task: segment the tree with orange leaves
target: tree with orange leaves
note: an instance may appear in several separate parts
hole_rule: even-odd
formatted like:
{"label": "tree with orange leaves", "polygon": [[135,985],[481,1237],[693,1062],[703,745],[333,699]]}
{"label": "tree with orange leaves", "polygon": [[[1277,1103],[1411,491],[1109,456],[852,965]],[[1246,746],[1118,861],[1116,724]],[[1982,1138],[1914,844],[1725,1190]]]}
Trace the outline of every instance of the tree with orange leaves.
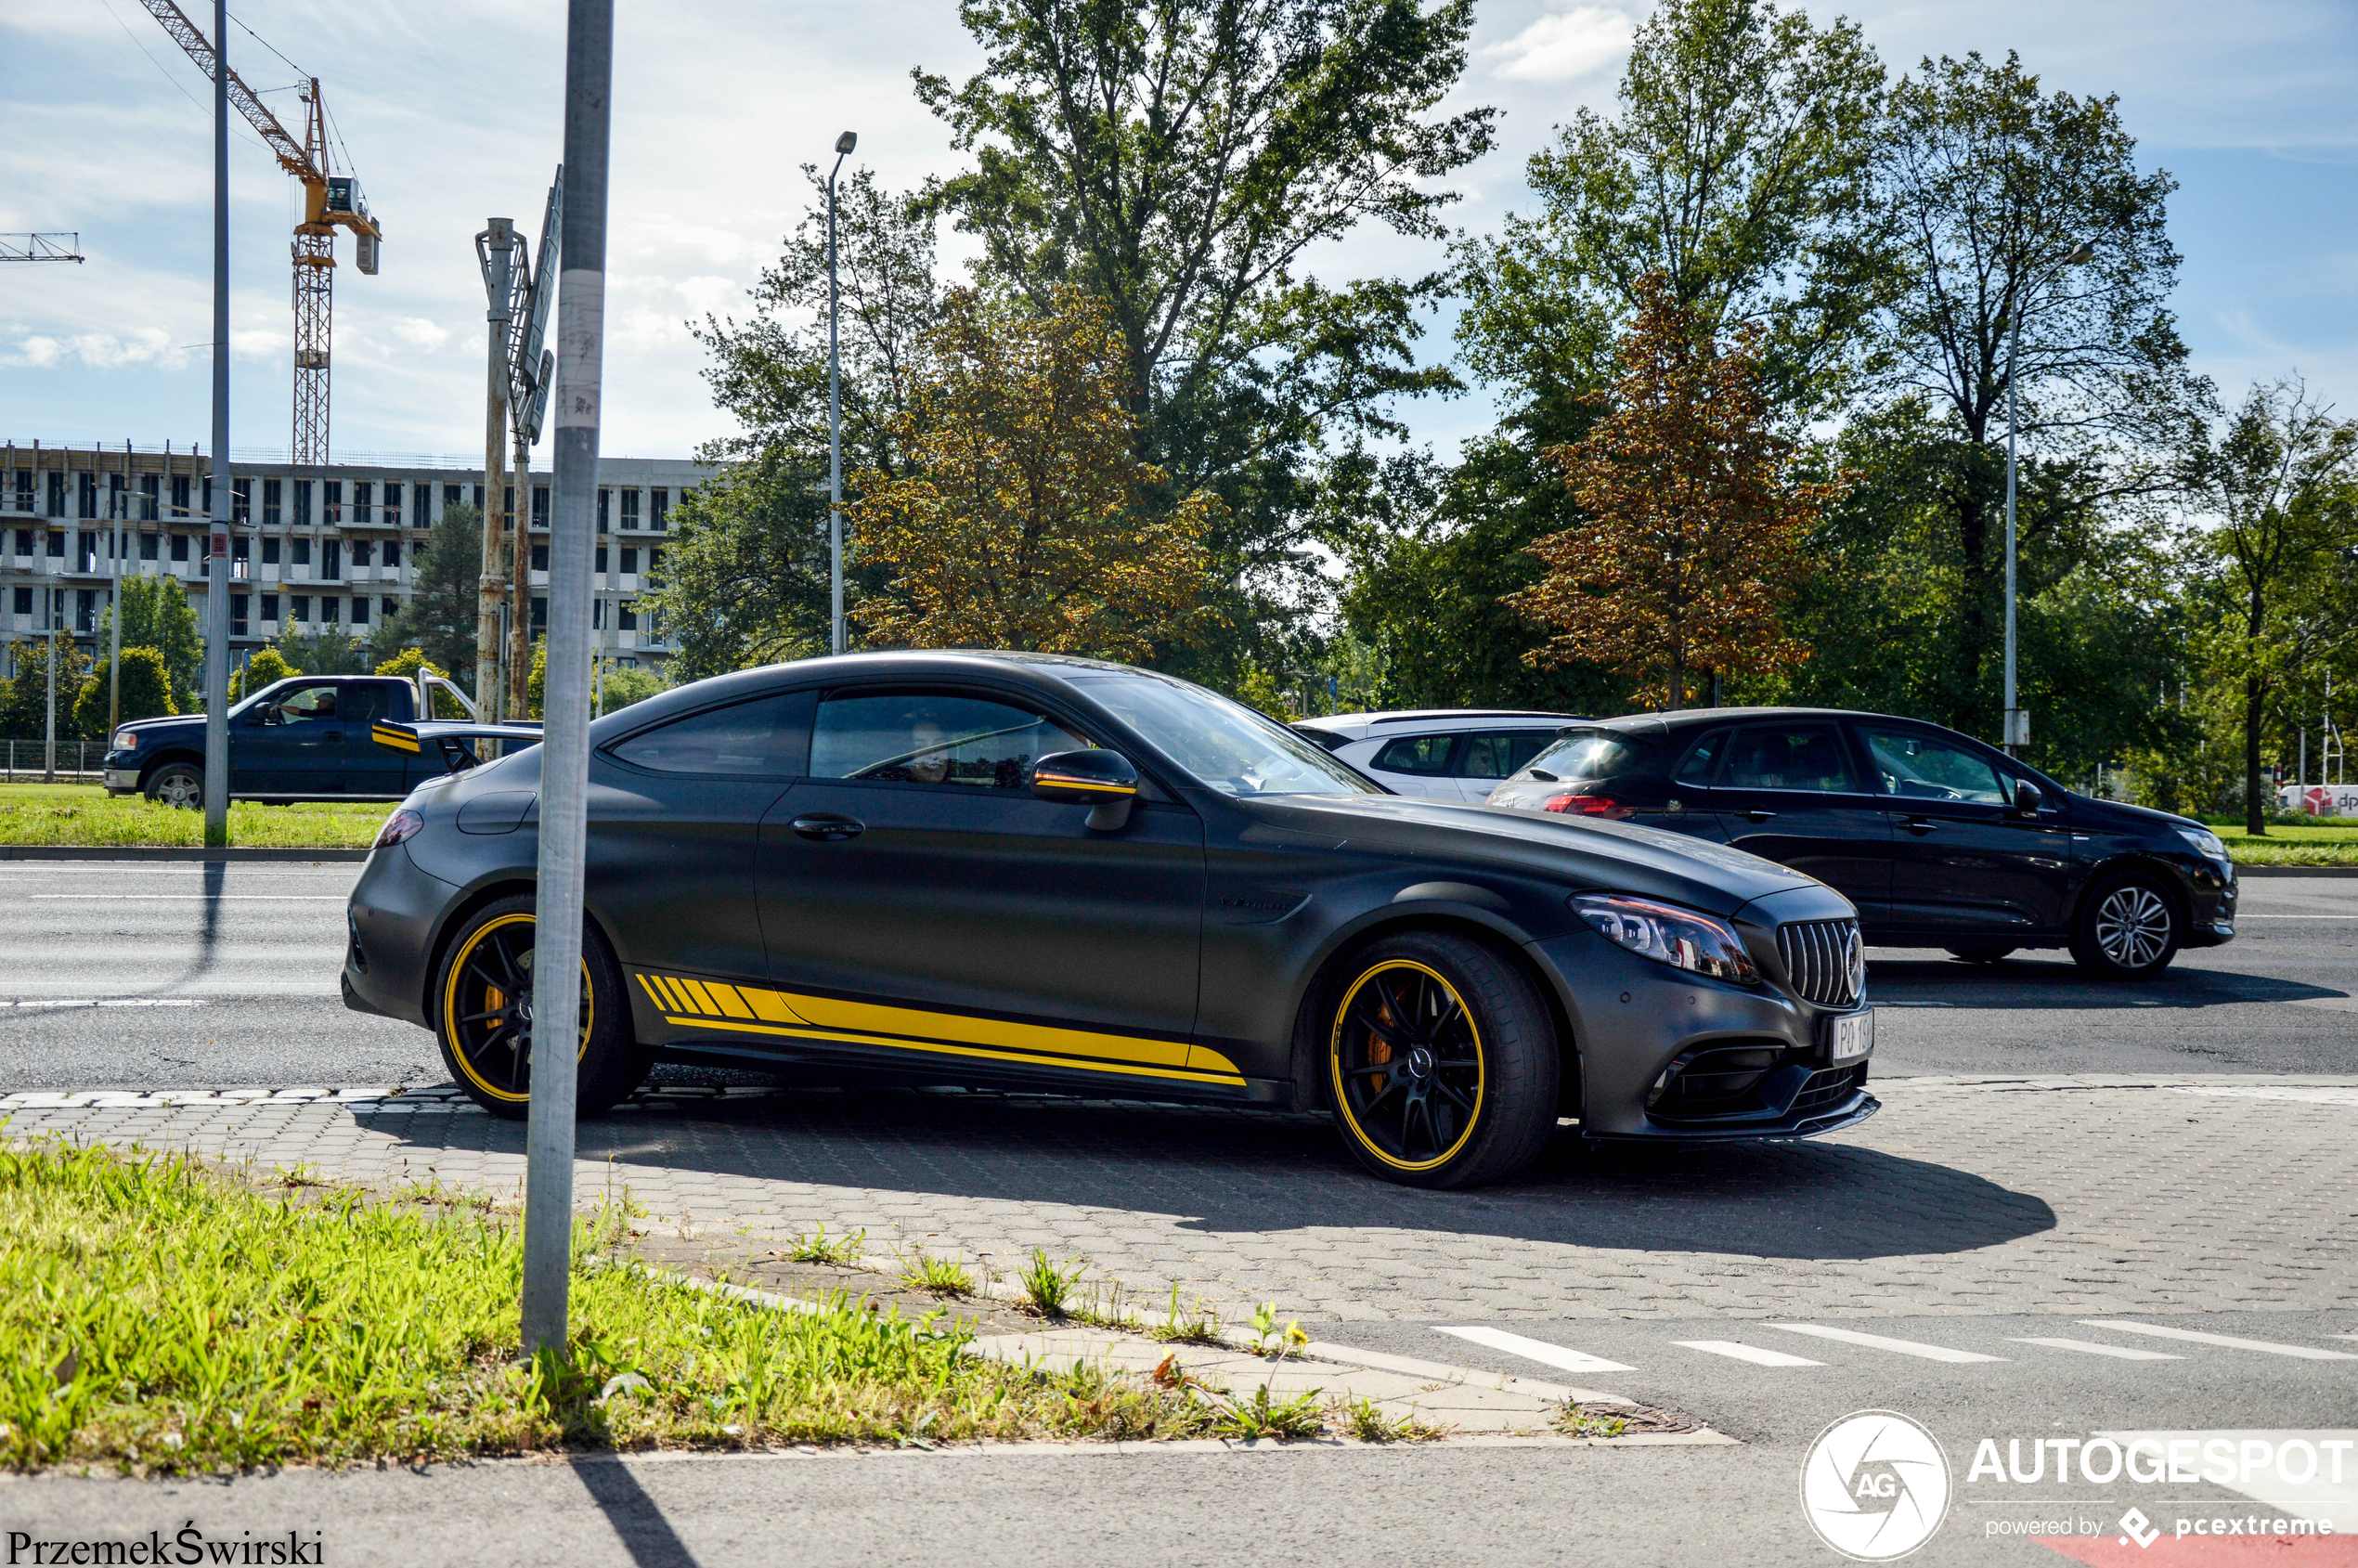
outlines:
{"label": "tree with orange leaves", "polygon": [[1694,680],[1704,673],[1759,674],[1807,657],[1808,650],[1785,633],[1780,612],[1807,564],[1806,540],[1842,485],[1804,481],[1795,473],[1796,444],[1772,429],[1758,328],[1745,324],[1727,346],[1676,303],[1659,273],[1639,280],[1636,316],[1615,349],[1616,381],[1600,401],[1611,410],[1581,441],[1548,452],[1562,468],[1587,522],[1528,546],[1548,569],[1546,577],[1509,601],[1554,634],[1524,660],[1539,669],[1587,659],[1635,678],[1641,698],[1666,707],[1684,706]]}

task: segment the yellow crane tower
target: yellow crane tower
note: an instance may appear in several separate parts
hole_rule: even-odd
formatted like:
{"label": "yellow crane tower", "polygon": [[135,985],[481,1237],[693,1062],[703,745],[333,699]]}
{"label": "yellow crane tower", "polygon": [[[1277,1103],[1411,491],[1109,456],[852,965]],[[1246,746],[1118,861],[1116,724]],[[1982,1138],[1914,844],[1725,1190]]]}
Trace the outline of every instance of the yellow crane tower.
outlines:
{"label": "yellow crane tower", "polygon": [[[304,135],[299,143],[232,69],[227,75],[228,98],[304,189],[304,214],[292,240],[294,333],[292,461],[299,465],[324,465],[330,461],[330,354],[334,231],[340,227],[355,233],[357,263],[363,275],[378,273],[382,234],[351,174],[331,174],[324,110],[318,79],[310,77],[303,89]],[[211,79],[215,70],[214,46],[172,0],[141,0],[164,29]]]}

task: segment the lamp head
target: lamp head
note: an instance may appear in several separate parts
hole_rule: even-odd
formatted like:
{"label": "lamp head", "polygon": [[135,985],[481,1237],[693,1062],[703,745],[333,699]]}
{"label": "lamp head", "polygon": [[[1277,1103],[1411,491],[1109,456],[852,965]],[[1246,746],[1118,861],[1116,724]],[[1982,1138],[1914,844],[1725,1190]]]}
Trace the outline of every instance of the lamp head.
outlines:
{"label": "lamp head", "polygon": [[2083,240],[2076,243],[2072,250],[2062,258],[2066,265],[2080,265],[2094,259],[2095,252],[2091,244]]}
{"label": "lamp head", "polygon": [[835,150],[840,155],[848,155],[855,149],[857,142],[857,132],[846,131],[839,136],[835,145]]}

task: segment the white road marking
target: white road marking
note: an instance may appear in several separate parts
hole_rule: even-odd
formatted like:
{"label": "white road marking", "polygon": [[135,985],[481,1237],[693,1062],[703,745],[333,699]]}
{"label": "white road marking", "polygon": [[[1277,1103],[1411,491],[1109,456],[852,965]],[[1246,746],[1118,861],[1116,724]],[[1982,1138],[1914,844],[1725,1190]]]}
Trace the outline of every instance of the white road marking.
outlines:
{"label": "white road marking", "polygon": [[0,999],[0,1007],[32,1007],[53,1008],[87,1007],[198,1006],[209,1004],[203,998],[19,998],[15,999]]}
{"label": "white road marking", "polygon": [[1597,1373],[1627,1372],[1635,1368],[1572,1349],[1485,1327],[1436,1327],[1438,1331],[1566,1370]]}
{"label": "white road marking", "polygon": [[2004,1362],[2006,1358],[1820,1325],[1783,1323],[1768,1325],[1791,1332],[1947,1363],[1962,1364],[1970,1363]]}
{"label": "white road marking", "polygon": [[1684,1347],[1766,1367],[1786,1367],[1824,1366],[1820,1362],[1736,1341],[1671,1341]]}
{"label": "white road marking", "polygon": [[[1463,1364],[1453,1366],[1313,1340],[1302,1348],[1302,1354],[1311,1358],[1397,1372],[1443,1383],[1462,1382],[1558,1401],[1568,1399],[1582,1405],[1631,1405],[1636,1402],[1617,1394],[1514,1377]],[[1250,1335],[1231,1335],[1231,1341],[1241,1346],[1253,1342]]]}
{"label": "white road marking", "polygon": [[2104,1328],[2157,1337],[2314,1360],[2358,1360],[2358,1354],[2311,1346],[2291,1345],[2122,1320],[2078,1320],[2084,1326]]}
{"label": "white road marking", "polygon": [[2065,1338],[2041,1337],[2021,1337],[2014,1341],[2129,1360],[2176,1360],[2182,1357],[2164,1353]]}
{"label": "white road marking", "polygon": [[348,901],[349,895],[270,895],[213,894],[199,891],[142,894],[84,893],[27,895],[31,901],[162,901],[208,900],[215,901]]}

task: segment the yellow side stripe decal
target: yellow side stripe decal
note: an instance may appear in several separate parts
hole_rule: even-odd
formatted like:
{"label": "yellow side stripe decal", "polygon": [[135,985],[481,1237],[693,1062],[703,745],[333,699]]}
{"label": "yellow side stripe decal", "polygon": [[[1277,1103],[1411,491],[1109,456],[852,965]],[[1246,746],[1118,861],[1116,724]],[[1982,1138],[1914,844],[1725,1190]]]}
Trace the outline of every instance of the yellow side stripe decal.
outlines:
{"label": "yellow side stripe decal", "polygon": [[1137,792],[1134,786],[1111,784],[1056,774],[1039,773],[1035,775],[1035,783],[1043,783],[1060,787],[1075,788],[1134,796]]}
{"label": "yellow side stripe decal", "polygon": [[1242,1075],[1231,1060],[1200,1045],[865,1003],[643,973],[639,977],[670,1023],[807,1038],[837,1038],[897,1047],[1242,1084]]}

